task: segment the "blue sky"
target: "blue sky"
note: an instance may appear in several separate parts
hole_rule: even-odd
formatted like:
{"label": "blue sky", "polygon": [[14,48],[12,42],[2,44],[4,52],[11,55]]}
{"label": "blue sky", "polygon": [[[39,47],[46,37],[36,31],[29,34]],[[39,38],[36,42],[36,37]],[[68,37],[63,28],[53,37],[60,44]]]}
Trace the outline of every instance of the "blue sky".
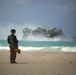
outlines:
{"label": "blue sky", "polygon": [[[8,32],[12,27],[13,28],[14,28],[18,30],[22,31],[23,28],[28,26],[33,27],[40,27],[50,29],[55,27],[59,28],[63,28],[62,29],[66,35],[71,36],[76,36],[76,0],[0,0],[0,33],[1,31],[0,35],[1,33],[0,37],[3,37],[5,35],[4,33],[6,32],[7,35],[6,29]],[[4,31],[3,29],[4,27]]]}

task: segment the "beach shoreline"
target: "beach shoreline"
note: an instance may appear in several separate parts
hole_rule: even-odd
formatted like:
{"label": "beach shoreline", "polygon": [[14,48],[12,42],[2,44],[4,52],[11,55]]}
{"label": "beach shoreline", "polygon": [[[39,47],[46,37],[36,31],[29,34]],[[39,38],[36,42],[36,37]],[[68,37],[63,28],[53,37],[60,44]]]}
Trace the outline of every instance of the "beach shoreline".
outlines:
{"label": "beach shoreline", "polygon": [[17,54],[17,62],[19,63],[15,64],[11,64],[9,59],[10,53],[9,51],[3,50],[4,51],[0,51],[0,75],[76,75],[76,53],[74,52],[51,52],[35,51],[32,52],[22,51],[21,54]]}

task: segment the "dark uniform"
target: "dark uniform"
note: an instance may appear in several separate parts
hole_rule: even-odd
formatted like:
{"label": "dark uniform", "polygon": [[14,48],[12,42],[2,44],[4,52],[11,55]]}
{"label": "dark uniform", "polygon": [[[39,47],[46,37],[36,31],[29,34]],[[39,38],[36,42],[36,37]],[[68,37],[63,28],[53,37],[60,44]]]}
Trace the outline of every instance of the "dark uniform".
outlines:
{"label": "dark uniform", "polygon": [[16,36],[12,34],[9,36],[8,35],[9,41],[10,53],[10,59],[11,63],[16,63],[15,59],[16,61],[16,58],[17,52],[16,54],[15,49],[18,48],[18,41]]}

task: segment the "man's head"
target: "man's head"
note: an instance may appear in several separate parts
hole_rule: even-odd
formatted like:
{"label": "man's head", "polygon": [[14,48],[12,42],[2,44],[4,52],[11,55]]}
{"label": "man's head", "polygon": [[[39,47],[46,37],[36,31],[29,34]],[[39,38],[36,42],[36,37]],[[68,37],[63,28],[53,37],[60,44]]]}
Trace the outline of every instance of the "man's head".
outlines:
{"label": "man's head", "polygon": [[11,33],[14,34],[16,33],[16,30],[15,29],[11,29]]}

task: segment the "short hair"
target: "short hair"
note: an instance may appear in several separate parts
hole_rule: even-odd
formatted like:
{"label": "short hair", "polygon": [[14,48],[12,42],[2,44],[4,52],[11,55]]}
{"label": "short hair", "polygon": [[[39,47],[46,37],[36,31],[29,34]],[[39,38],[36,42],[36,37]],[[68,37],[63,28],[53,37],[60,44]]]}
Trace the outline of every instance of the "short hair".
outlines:
{"label": "short hair", "polygon": [[13,32],[17,32],[16,31],[15,29],[11,29],[11,33]]}

